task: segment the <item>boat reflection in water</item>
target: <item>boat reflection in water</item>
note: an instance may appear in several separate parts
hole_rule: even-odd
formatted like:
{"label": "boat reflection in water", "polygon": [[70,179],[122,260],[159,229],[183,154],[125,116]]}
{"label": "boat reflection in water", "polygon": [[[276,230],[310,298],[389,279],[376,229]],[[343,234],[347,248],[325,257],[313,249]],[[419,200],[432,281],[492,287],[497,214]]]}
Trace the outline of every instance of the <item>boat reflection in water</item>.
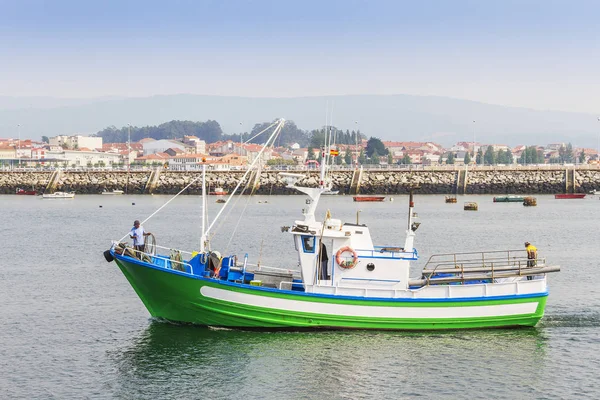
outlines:
{"label": "boat reflection in water", "polygon": [[[117,371],[116,380],[110,385],[109,394],[117,398],[161,398],[168,392],[170,398],[259,398],[272,399],[295,398],[372,398],[372,393],[378,393],[381,398],[405,398],[416,391],[425,398],[440,398],[440,387],[429,383],[432,365],[437,365],[441,351],[451,367],[464,365],[464,368],[444,368],[444,390],[457,392],[465,384],[464,371],[482,371],[482,380],[474,379],[471,384],[477,386],[478,382],[485,382],[484,371],[503,371],[503,379],[518,382],[526,375],[530,382],[543,380],[552,365],[547,365],[546,334],[540,329],[454,331],[436,332],[434,336],[420,332],[333,331],[326,334],[310,332],[247,332],[171,324],[153,320],[148,327],[130,340],[130,344],[109,350],[107,355]],[[504,385],[506,392],[496,384],[495,389],[497,398],[511,398],[512,385]],[[398,375],[398,368],[410,368],[410,373]],[[219,381],[227,384],[215,384],[215,371],[218,371]],[[372,373],[377,373],[377,379],[372,379]],[[506,370],[507,361],[512,367]]]}

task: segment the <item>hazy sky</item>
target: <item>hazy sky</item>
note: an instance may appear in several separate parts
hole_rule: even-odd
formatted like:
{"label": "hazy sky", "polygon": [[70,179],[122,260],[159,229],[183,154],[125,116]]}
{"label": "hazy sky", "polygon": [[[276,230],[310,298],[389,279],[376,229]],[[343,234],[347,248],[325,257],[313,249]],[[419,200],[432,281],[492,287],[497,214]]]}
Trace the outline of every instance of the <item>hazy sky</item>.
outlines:
{"label": "hazy sky", "polygon": [[439,95],[514,106],[600,113],[600,1],[507,0],[387,1],[324,0],[268,1],[149,1],[82,1],[0,0],[0,95],[72,97],[125,96],[184,93],[270,97],[353,94],[402,94]]}

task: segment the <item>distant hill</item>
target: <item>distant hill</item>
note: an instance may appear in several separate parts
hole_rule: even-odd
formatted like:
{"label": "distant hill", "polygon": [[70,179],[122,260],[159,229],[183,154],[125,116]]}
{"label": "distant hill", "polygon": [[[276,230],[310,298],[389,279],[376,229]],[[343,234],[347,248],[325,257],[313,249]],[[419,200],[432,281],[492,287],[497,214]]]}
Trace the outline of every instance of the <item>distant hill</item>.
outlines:
{"label": "distant hill", "polygon": [[431,96],[393,95],[358,95],[288,98],[260,98],[189,95],[150,96],[146,98],[60,99],[38,98],[39,104],[23,98],[0,97],[0,137],[17,137],[16,125],[21,124],[22,137],[38,138],[60,134],[92,134],[111,126],[122,127],[130,123],[135,126],[157,125],[172,120],[204,121],[216,120],[227,135],[252,130],[254,125],[281,117],[294,121],[299,129],[310,130],[324,126],[326,103],[333,104],[333,125],[344,130],[358,129],[368,136],[375,136],[385,140],[431,140],[447,145],[460,141],[472,141],[474,134],[478,142],[514,145],[521,144],[541,144],[557,142],[572,142],[574,146],[597,147],[600,124],[594,115],[559,111],[544,111],[487,104],[472,101]]}

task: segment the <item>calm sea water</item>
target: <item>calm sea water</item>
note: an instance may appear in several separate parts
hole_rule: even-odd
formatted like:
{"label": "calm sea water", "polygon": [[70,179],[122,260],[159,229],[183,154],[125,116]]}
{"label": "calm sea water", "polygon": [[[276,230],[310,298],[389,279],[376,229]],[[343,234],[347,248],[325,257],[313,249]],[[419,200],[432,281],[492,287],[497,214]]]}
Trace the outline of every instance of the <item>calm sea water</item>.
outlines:
{"label": "calm sea water", "polygon": [[[44,200],[28,196],[0,196],[2,257],[0,263],[0,398],[53,399],[79,398],[166,399],[359,399],[363,398],[544,399],[600,398],[600,288],[595,281],[599,268],[600,201],[597,196],[581,200],[555,200],[550,196],[538,196],[538,206],[528,208],[518,204],[493,204],[491,196],[462,196],[457,204],[445,204],[442,196],[418,196],[415,205],[422,223],[415,242],[422,258],[414,267],[414,277],[430,255],[443,252],[521,249],[526,239],[538,247],[540,256],[562,266],[562,272],[549,275],[550,293],[544,320],[533,329],[438,332],[367,332],[259,333],[174,325],[153,320],[114,263],[105,263],[101,253],[128,232],[134,219],[144,219],[170,198],[165,196],[78,196],[73,200]],[[296,257],[290,235],[281,233],[281,226],[292,224],[304,206],[304,196],[242,197],[217,230],[212,245],[226,253],[249,253],[251,262],[295,268]],[[407,209],[407,196],[395,196],[391,203],[355,204],[349,196],[323,198],[317,214],[323,215],[329,208],[335,218],[354,223],[358,209],[361,223],[368,224],[377,245],[403,244]],[[194,250],[198,247],[200,226],[199,197],[179,197],[144,225],[162,245]],[[478,201],[478,212],[462,211],[462,201]],[[222,205],[210,203],[210,211],[213,216]]]}

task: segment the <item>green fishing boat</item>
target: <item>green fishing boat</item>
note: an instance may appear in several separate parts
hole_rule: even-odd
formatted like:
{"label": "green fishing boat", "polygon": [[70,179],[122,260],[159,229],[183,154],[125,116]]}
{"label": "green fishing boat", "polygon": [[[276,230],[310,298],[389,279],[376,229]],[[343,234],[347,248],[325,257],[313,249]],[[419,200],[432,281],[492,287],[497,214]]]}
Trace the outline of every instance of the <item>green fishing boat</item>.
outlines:
{"label": "green fishing boat", "polygon": [[[287,185],[307,195],[302,219],[296,220],[286,234],[290,235],[293,247],[272,249],[280,255],[281,266],[252,265],[249,254],[239,258],[233,254],[223,256],[211,248],[209,238],[213,227],[239,187],[234,190],[209,227],[204,211],[199,252],[187,252],[169,247],[150,246],[142,250],[136,249],[119,239],[103,254],[109,263],[114,260],[152,317],[175,322],[227,328],[280,330],[331,329],[426,330],[533,326],[543,317],[548,293],[547,273],[559,271],[559,267],[548,265],[541,257],[530,267],[525,250],[513,250],[432,255],[418,276],[410,278],[411,263],[420,257],[413,243],[420,223],[416,221],[415,205],[412,191],[409,197],[404,243],[398,243],[398,238],[390,237],[388,245],[374,245],[368,226],[362,224],[342,221],[332,217],[329,210],[322,220],[317,220],[315,213],[320,197],[327,188],[326,164],[329,152],[323,147],[320,185],[310,188],[297,185],[306,177],[301,174],[283,173],[279,175]],[[273,144],[285,121],[280,120],[262,150]],[[202,203],[206,211],[205,166],[202,168]],[[240,182],[246,179],[256,161],[261,159],[260,152]]]}

